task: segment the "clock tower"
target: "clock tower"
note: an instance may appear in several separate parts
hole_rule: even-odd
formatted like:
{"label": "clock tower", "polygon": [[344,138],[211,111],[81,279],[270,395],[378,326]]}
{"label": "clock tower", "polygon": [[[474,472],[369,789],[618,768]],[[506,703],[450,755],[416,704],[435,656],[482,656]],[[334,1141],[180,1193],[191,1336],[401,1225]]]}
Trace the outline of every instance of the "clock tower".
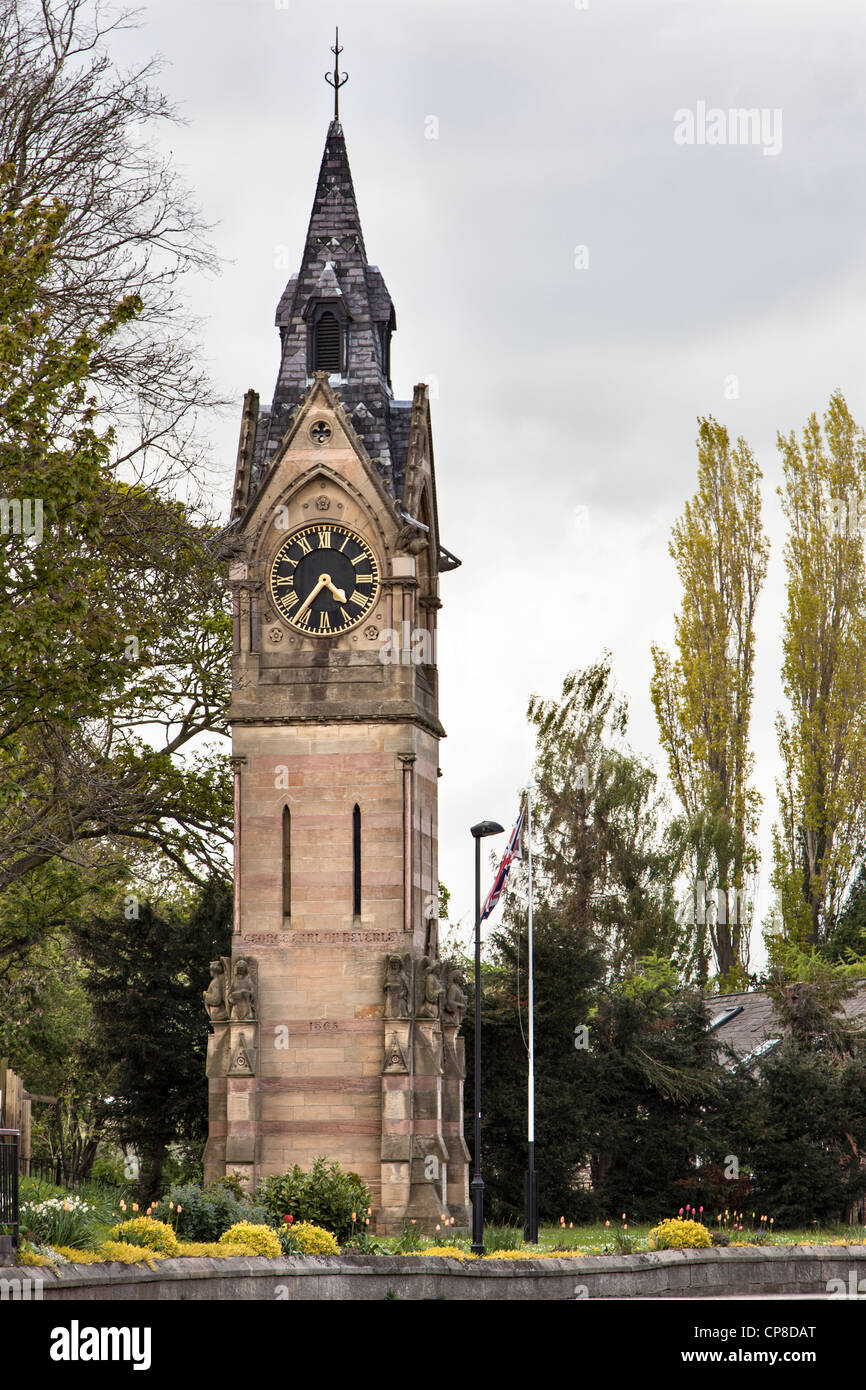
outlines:
{"label": "clock tower", "polygon": [[234,664],[231,710],[235,788],[235,914],[232,956],[213,962],[205,1002],[213,1029],[209,1044],[210,1132],[205,1154],[205,1181],[234,1172],[252,1189],[261,1178],[325,1156],[360,1174],[373,1194],[373,1229],[398,1233],[405,1218],[431,1229],[445,1214],[461,1227],[468,1223],[468,1155],[462,1133],[466,981],[440,958],[438,941],[437,802],[439,722],[436,650],[440,574],[459,564],[440,544],[428,390],[416,385],[411,401],[394,399],[390,360],[395,311],[381,272],[368,261],[339,113],[335,102],[299,271],[290,278],[276,308],[281,362],[269,411],[251,389],[244,399],[231,516]]}

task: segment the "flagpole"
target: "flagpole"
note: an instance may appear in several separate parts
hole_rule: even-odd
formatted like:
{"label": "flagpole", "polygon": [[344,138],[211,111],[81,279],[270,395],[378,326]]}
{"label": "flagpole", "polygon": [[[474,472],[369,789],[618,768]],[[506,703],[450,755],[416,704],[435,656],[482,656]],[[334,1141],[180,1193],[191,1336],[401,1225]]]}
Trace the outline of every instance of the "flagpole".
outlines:
{"label": "flagpole", "polygon": [[538,1185],[534,1149],[535,1144],[534,1005],[533,909],[532,811],[531,783],[526,790],[528,869],[528,1036],[529,1040],[527,1122],[528,1144],[528,1168],[525,1181],[525,1219],[524,1238],[527,1243],[537,1244],[538,1238]]}

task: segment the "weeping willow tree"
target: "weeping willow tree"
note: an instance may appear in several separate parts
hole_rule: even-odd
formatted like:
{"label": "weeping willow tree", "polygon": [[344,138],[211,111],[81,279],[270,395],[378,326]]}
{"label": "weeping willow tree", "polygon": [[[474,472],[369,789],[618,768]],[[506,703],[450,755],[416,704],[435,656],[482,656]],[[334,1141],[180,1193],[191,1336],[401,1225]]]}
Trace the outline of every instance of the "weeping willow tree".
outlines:
{"label": "weeping willow tree", "polygon": [[718,979],[729,987],[742,981],[748,967],[751,911],[747,887],[757,868],[756,834],[761,800],[750,783],[753,766],[749,737],[754,678],[754,628],[757,603],[766,574],[769,548],[761,521],[760,470],[742,437],[733,446],[726,429],[711,417],[699,420],[697,490],[673,528],[670,550],[682,585],[682,604],[675,620],[675,657],[654,645],[651,694],[671,781],[682,810],[675,824],[680,863],[688,875],[693,909],[686,915],[687,936],[686,971],[703,984],[713,962]]}

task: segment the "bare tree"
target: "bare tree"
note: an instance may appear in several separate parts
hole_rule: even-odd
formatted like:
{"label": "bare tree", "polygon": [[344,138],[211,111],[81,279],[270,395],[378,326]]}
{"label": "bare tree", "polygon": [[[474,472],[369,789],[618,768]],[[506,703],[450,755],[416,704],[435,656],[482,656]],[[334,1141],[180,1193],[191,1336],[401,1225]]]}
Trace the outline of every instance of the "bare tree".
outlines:
{"label": "bare tree", "polygon": [[0,163],[11,164],[10,206],[34,199],[62,202],[68,213],[56,241],[51,278],[44,285],[44,304],[53,337],[67,340],[104,322],[116,304],[129,295],[141,296],[143,311],[102,343],[91,368],[102,411],[117,427],[115,465],[138,477],[166,481],[201,465],[204,457],[195,437],[198,411],[219,404],[197,360],[197,324],[178,293],[178,281],[188,270],[216,270],[217,262],[199,208],[154,140],[161,127],[181,119],[154,84],[159,65],[155,59],[129,72],[118,72],[106,47],[113,32],[134,26],[135,11],[108,12],[95,0],[0,0]]}

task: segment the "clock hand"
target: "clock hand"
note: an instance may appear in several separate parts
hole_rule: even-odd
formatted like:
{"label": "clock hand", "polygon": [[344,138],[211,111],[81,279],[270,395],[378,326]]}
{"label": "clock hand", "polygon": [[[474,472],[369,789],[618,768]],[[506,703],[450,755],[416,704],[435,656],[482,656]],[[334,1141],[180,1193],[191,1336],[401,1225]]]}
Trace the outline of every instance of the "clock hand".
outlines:
{"label": "clock hand", "polygon": [[293,616],[293,621],[297,621],[302,618],[323,587],[330,586],[330,576],[323,574],[319,576],[318,582],[310,592],[298,610]]}
{"label": "clock hand", "polygon": [[334,599],[339,603],[346,603],[346,595],[344,590],[336,588],[331,581],[329,576],[326,576],[326,587],[328,587]]}

